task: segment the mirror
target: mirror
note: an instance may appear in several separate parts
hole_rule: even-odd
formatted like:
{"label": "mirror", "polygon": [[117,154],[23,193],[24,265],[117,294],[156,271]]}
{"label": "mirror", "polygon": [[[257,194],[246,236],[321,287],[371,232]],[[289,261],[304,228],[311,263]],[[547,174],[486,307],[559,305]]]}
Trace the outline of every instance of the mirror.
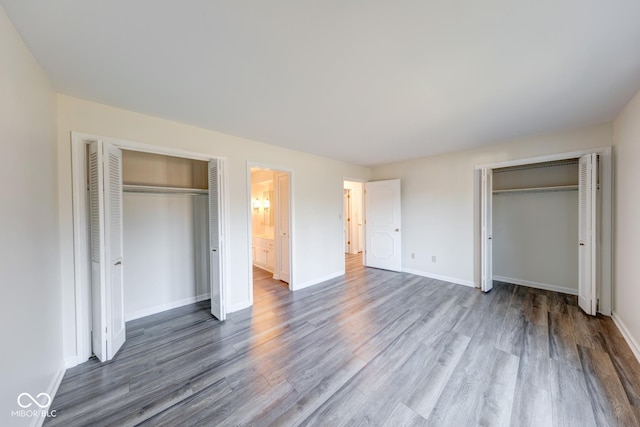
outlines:
{"label": "mirror", "polygon": [[273,197],[273,191],[263,191],[263,198],[262,202],[264,217],[263,221],[265,226],[269,226],[273,225],[273,211],[272,207]]}

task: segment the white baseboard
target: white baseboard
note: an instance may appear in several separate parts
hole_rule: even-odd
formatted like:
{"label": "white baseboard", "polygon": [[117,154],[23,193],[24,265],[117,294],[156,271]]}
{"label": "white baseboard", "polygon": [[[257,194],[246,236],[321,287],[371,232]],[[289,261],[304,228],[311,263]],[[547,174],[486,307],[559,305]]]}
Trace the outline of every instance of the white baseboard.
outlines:
{"label": "white baseboard", "polygon": [[[50,397],[52,402],[53,401],[66,371],[66,366],[61,366],[55,374],[47,388],[46,392]],[[45,421],[45,417],[38,416],[32,418],[31,427],[41,427]]]}
{"label": "white baseboard", "polygon": [[306,282],[301,283],[295,283],[292,285],[290,284],[292,290],[299,290],[315,285],[319,284],[324,282],[344,275],[346,270],[342,270],[330,274],[323,277],[311,280]]}
{"label": "white baseboard", "polygon": [[403,268],[402,271],[408,273],[420,276],[434,279],[452,283],[469,287],[475,287],[475,283],[473,281],[451,277],[422,271],[408,268]]}
{"label": "white baseboard", "polygon": [[578,295],[578,290],[573,288],[564,287],[531,281],[524,280],[518,279],[502,276],[494,275],[493,280],[524,286],[545,290],[553,291],[573,295]]}
{"label": "white baseboard", "polygon": [[248,308],[252,306],[252,302],[248,300],[240,303],[239,303],[229,306],[227,313],[231,313]]}
{"label": "white baseboard", "polygon": [[638,361],[640,362],[640,346],[634,338],[622,320],[617,313],[613,310],[611,317],[617,327],[628,344]]}
{"label": "white baseboard", "polygon": [[210,294],[208,293],[202,295],[186,298],[168,303],[158,305],[154,306],[141,310],[131,313],[125,315],[125,320],[126,322],[144,317],[161,312],[191,304],[205,300],[210,298]]}

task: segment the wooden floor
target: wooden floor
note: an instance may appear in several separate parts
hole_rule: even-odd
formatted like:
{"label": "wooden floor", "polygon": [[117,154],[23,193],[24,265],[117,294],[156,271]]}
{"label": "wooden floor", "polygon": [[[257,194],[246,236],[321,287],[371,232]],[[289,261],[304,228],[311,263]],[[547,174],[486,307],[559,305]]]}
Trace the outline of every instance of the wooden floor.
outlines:
{"label": "wooden floor", "polygon": [[52,406],[58,417],[47,421],[47,425],[132,425],[283,426],[306,425],[337,426],[341,425],[524,426],[637,426],[640,415],[640,366],[610,318],[587,318],[576,306],[576,297],[500,283],[488,295],[471,288],[406,274],[361,268],[359,257],[348,257],[348,274],[317,286],[292,293],[282,284],[257,271],[254,307],[231,315],[225,323],[212,319],[204,302],[127,323],[127,341],[113,362],[104,364],[92,360],[67,371]]}

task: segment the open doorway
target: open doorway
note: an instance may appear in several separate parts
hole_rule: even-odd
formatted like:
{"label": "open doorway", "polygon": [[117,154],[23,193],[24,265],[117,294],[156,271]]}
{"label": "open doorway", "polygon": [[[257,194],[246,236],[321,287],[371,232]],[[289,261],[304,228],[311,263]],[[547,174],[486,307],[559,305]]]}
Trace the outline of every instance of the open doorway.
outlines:
{"label": "open doorway", "polygon": [[364,183],[360,182],[344,180],[343,189],[343,218],[344,240],[345,266],[348,269],[350,265],[363,264],[362,258],[364,247]]}
{"label": "open doorway", "polygon": [[251,200],[250,204],[251,264],[253,300],[274,296],[283,291],[290,291],[291,285],[291,173],[287,171],[255,166],[250,168],[250,190]]}

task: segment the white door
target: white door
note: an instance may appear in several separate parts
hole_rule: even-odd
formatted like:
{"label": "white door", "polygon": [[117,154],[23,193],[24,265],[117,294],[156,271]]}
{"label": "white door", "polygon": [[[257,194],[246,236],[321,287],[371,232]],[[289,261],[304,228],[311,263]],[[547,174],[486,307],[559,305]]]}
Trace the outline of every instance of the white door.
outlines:
{"label": "white door", "polygon": [[597,305],[597,198],[598,172],[598,158],[596,153],[591,153],[580,158],[579,167],[579,282],[579,293],[578,301],[579,305],[587,314],[596,315]]}
{"label": "white door", "polygon": [[98,141],[91,144],[89,148],[89,177],[90,223],[92,273],[92,352],[102,361],[111,360],[124,343],[126,338],[126,330],[124,316],[123,271],[123,241],[122,237],[123,227],[122,204],[122,151],[108,144],[104,144]]}
{"label": "white door", "polygon": [[365,183],[366,238],[365,249],[365,260],[366,266],[396,271],[401,271],[402,266],[401,253],[401,185],[399,179],[371,182]]}
{"label": "white door", "polygon": [[105,270],[106,266],[104,256],[104,234],[105,230],[104,219],[104,192],[102,143],[98,141],[90,144],[89,149],[89,200],[90,234],[91,282],[91,314],[92,320],[91,331],[92,351],[100,361],[107,361],[107,350],[106,294]]}
{"label": "white door", "polygon": [[108,330],[107,331],[107,356],[109,360],[113,358],[125,342],[126,336],[125,318],[124,314],[123,263],[123,223],[122,154],[121,150],[109,144],[104,144],[104,181],[105,223],[107,227],[105,234],[105,249],[107,254],[106,285]]}
{"label": "white door", "polygon": [[278,253],[276,269],[279,280],[290,283],[290,196],[289,173],[283,173],[276,176],[278,203],[276,212],[277,214],[278,246],[277,253]]}
{"label": "white door", "polygon": [[492,183],[492,169],[482,169],[481,174],[481,290],[487,292],[491,290],[493,286],[492,261],[492,194],[493,190]]}
{"label": "white door", "polygon": [[350,189],[344,189],[343,207],[344,241],[345,249],[345,253],[349,254],[351,251],[350,230],[351,232],[350,223]]}
{"label": "white door", "polygon": [[209,161],[208,172],[209,200],[209,235],[210,257],[210,277],[211,299],[211,314],[220,320],[225,320],[226,314],[224,304],[224,294],[221,263],[221,240],[222,235],[221,230],[221,208],[220,204],[221,188],[221,174],[218,160]]}

